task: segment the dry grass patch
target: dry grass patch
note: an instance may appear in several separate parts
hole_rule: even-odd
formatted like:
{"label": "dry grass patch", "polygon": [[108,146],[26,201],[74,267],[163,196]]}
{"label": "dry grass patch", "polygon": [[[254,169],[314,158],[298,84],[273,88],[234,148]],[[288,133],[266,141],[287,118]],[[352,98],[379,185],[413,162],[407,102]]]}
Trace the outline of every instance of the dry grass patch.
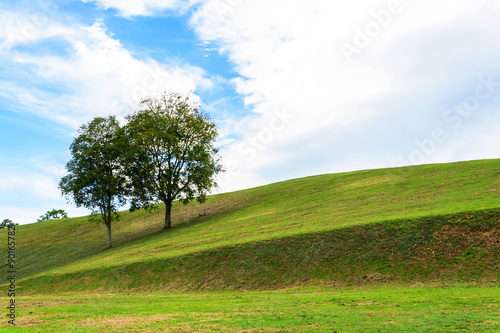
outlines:
{"label": "dry grass patch", "polygon": [[163,323],[171,320],[178,315],[175,314],[155,314],[157,315],[143,316],[127,316],[105,317],[97,317],[87,318],[80,320],[76,321],[76,326],[87,328],[98,328],[111,326],[113,329],[130,327],[140,325],[150,325],[156,323]]}

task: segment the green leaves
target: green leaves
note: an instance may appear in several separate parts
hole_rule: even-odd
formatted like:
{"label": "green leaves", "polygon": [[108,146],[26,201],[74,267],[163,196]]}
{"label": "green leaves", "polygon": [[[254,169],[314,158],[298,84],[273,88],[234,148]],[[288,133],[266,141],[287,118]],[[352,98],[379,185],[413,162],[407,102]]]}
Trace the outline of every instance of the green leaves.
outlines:
{"label": "green leaves", "polygon": [[63,219],[68,218],[68,216],[66,212],[64,210],[60,209],[58,210],[54,209],[50,211],[48,211],[37,220],[37,222],[50,221],[48,220]]}
{"label": "green leaves", "polygon": [[8,228],[10,227],[19,225],[18,223],[14,223],[12,220],[8,219],[4,219],[1,223],[0,221],[0,227],[3,228]]}
{"label": "green leaves", "polygon": [[[127,118],[129,122],[124,129],[124,134],[127,139],[129,149],[125,159],[126,172],[131,182],[132,196],[132,209],[151,206],[160,201],[164,202],[168,208],[173,200],[180,200],[185,204],[194,199],[203,202],[210,189],[215,186],[215,177],[222,169],[214,143],[218,135],[216,125],[205,115],[200,112],[197,104],[193,102],[189,97],[174,93],[165,92],[158,98],[147,98],[141,102],[142,109]],[[170,216],[166,217],[166,228],[170,227]]]}
{"label": "green leaves", "polygon": [[105,225],[110,225],[112,221],[117,219],[117,209],[125,204],[127,195],[126,180],[120,160],[121,151],[120,138],[120,126],[115,117],[111,116],[107,118],[97,117],[87,124],[82,125],[79,130],[79,135],[70,146],[72,158],[67,164],[68,175],[62,178],[59,184],[62,194],[73,200],[78,208],[82,206],[91,210],[93,215],[100,215]]}

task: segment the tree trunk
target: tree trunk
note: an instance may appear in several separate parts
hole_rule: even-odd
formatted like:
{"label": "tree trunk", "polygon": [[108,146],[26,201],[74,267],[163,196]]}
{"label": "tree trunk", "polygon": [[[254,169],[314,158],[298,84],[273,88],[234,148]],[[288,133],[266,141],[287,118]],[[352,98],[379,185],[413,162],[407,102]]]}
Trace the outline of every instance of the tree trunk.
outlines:
{"label": "tree trunk", "polygon": [[165,218],[165,224],[164,229],[168,229],[171,228],[171,214],[172,202],[170,201],[166,201],[168,202],[165,202],[166,207]]}
{"label": "tree trunk", "polygon": [[112,247],[111,240],[111,223],[106,223],[107,231],[107,248],[111,248]]}
{"label": "tree trunk", "polygon": [[107,230],[107,247],[108,249],[112,247],[111,238],[111,232],[112,212],[112,205],[111,207],[112,196],[109,190],[106,192],[107,196],[107,210],[106,222]]}

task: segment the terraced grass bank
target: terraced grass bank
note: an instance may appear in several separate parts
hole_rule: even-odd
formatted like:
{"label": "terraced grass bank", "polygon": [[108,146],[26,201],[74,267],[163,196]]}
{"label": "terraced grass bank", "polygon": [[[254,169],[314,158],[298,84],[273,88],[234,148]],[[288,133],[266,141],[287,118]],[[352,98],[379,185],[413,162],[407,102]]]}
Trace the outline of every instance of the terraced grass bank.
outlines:
{"label": "terraced grass bank", "polygon": [[44,274],[23,280],[20,284],[26,291],[37,293],[72,292],[80,291],[93,292],[176,290],[239,290],[278,289],[308,285],[345,287],[351,285],[411,284],[416,283],[470,282],[496,284],[500,279],[500,210],[479,211],[388,222],[350,227],[325,232],[305,234],[270,240],[227,246],[176,257],[170,257],[67,273]]}

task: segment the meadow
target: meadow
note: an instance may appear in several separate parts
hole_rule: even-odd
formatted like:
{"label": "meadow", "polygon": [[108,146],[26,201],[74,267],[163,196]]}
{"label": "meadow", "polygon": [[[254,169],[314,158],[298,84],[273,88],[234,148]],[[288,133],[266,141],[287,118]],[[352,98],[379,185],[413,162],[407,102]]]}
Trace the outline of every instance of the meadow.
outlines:
{"label": "meadow", "polygon": [[[500,331],[500,289],[492,286],[450,286],[428,287],[373,287],[338,289],[304,288],[282,290],[237,292],[233,291],[201,292],[83,294],[24,296],[20,298],[19,323],[19,332],[85,332],[489,332]],[[17,331],[1,323],[0,331]]]}

